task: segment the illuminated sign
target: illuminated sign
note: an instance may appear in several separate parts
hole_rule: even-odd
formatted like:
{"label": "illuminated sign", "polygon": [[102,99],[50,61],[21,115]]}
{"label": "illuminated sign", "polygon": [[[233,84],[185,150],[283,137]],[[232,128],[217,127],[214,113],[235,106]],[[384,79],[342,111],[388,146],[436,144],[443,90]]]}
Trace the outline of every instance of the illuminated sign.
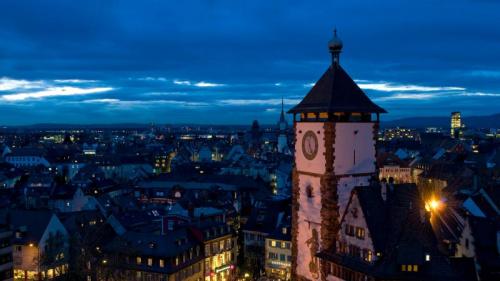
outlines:
{"label": "illuminated sign", "polygon": [[215,273],[219,273],[226,270],[231,269],[235,266],[232,265],[226,265],[215,269]]}

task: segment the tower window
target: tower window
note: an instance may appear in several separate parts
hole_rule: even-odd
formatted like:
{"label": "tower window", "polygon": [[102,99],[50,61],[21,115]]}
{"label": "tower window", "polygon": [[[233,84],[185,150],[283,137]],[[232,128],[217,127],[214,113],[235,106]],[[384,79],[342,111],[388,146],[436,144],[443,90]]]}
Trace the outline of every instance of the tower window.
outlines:
{"label": "tower window", "polygon": [[311,185],[308,185],[306,188],[306,193],[308,198],[312,198],[313,196],[313,190]]}

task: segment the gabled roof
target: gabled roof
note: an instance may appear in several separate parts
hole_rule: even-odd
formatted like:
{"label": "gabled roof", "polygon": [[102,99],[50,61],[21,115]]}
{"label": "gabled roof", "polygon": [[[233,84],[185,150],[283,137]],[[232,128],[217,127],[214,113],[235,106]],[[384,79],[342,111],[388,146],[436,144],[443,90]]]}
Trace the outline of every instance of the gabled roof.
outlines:
{"label": "gabled roof", "polygon": [[340,65],[336,64],[328,68],[326,71],[300,103],[287,112],[289,113],[316,112],[350,112],[373,113],[387,113],[384,109],[372,102]]}
{"label": "gabled roof", "polygon": [[11,210],[8,215],[11,224],[14,229],[18,230],[22,230],[23,234],[21,238],[17,239],[16,238],[16,242],[24,243],[29,242],[39,242],[48,226],[50,221],[54,215],[51,211],[47,210]]}

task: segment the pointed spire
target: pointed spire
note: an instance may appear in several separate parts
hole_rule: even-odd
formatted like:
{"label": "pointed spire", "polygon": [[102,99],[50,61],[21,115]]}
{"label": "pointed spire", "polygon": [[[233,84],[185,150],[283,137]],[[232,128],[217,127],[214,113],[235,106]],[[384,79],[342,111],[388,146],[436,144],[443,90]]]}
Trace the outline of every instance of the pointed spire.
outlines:
{"label": "pointed spire", "polygon": [[329,41],[328,45],[330,52],[332,55],[332,66],[338,66],[339,64],[339,59],[340,53],[343,47],[343,44],[339,37],[337,35],[337,30],[335,27],[334,32],[334,34],[333,38]]}
{"label": "pointed spire", "polygon": [[282,122],[286,122],[285,118],[284,105],[284,99],[282,95],[282,108],[280,116],[280,123]]}

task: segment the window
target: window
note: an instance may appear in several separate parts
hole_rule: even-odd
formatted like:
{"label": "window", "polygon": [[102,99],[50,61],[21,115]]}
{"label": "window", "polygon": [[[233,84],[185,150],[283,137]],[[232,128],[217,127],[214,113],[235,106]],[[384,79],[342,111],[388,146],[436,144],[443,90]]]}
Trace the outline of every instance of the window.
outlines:
{"label": "window", "polygon": [[345,234],[349,236],[354,236],[355,234],[355,227],[351,225],[346,224],[345,227]]}
{"label": "window", "polygon": [[142,262],[142,261],[141,257],[136,257],[136,262],[139,266]]}
{"label": "window", "polygon": [[152,258],[148,258],[147,262],[148,266],[152,266],[153,262]]}
{"label": "window", "polygon": [[275,240],[271,240],[271,247],[276,247],[276,241]]}
{"label": "window", "polygon": [[367,249],[363,249],[363,260],[368,261],[366,262],[371,262],[373,258],[373,256],[372,251]]}
{"label": "window", "polygon": [[164,261],[165,260],[161,259],[159,261],[159,267],[162,268],[165,266]]}
{"label": "window", "polygon": [[427,254],[425,256],[425,261],[430,261],[430,256],[431,255]]}
{"label": "window", "polygon": [[352,256],[357,257],[361,257],[361,252],[360,248],[354,245],[349,245],[349,254]]}
{"label": "window", "polygon": [[359,240],[360,239],[364,240],[365,234],[365,229],[360,227],[356,227],[356,236]]}
{"label": "window", "polygon": [[418,272],[418,265],[401,265],[401,271],[406,272]]}
{"label": "window", "polygon": [[286,255],[284,254],[280,254],[280,261],[285,261],[286,259]]}
{"label": "window", "polygon": [[278,259],[278,255],[277,253],[269,252],[268,257],[270,257],[268,258],[272,260],[276,260]]}
{"label": "window", "polygon": [[313,196],[313,189],[311,185],[308,185],[306,188],[306,194],[308,198],[312,198]]}

